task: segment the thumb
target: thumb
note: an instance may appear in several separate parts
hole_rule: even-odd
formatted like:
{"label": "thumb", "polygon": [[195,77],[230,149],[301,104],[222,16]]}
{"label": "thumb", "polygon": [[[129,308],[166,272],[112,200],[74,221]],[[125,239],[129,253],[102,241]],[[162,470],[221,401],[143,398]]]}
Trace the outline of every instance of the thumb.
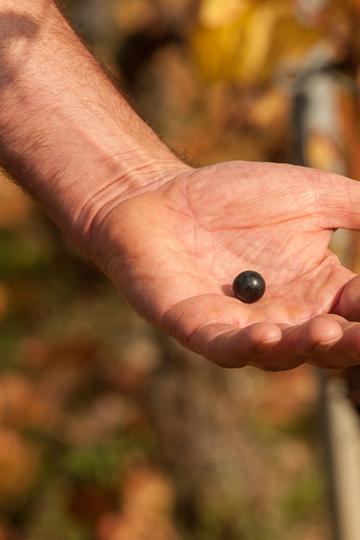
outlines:
{"label": "thumb", "polygon": [[317,192],[319,202],[321,206],[321,212],[325,219],[325,226],[331,228],[340,228],[360,230],[360,182],[350,179],[340,175],[323,173],[321,180],[315,188]]}
{"label": "thumb", "polygon": [[346,283],[341,291],[338,299],[331,312],[341,316],[350,321],[360,321],[360,276],[356,276]]}

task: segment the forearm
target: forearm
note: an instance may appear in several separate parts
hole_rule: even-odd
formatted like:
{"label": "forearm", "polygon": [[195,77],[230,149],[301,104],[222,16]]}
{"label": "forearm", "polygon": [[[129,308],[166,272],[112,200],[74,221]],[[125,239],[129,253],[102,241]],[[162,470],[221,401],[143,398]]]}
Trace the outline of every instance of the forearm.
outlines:
{"label": "forearm", "polygon": [[0,0],[0,158],[4,167],[14,179],[41,202],[56,221],[82,245],[86,240],[87,232],[102,211],[110,211],[112,202],[158,182],[179,167],[179,162],[150,129],[132,110],[72,30],[51,0]]}

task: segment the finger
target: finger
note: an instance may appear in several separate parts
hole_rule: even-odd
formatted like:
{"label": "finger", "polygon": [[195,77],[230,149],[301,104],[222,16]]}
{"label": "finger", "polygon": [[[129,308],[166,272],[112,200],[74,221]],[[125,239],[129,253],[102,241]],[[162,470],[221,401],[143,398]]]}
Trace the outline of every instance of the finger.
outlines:
{"label": "finger", "polygon": [[190,298],[173,306],[165,315],[162,320],[162,324],[167,330],[174,337],[181,343],[192,350],[221,365],[231,367],[240,367],[247,363],[250,355],[261,350],[265,350],[281,339],[281,331],[277,325],[263,321],[257,321],[253,324],[249,325],[248,321],[251,313],[248,306],[243,304],[236,299],[217,294],[208,294]]}
{"label": "finger", "polygon": [[311,360],[311,363],[318,366],[326,368],[346,368],[360,363],[360,323],[351,323],[345,322],[343,329],[343,337],[326,351],[315,355]]}
{"label": "finger", "polygon": [[314,180],[314,188],[323,211],[322,214],[325,219],[327,227],[335,228],[360,229],[360,214],[359,210],[360,198],[360,184],[356,181],[337,174],[332,174],[316,171],[317,176]]}
{"label": "finger", "polygon": [[[264,357],[258,360],[257,367],[269,370],[273,370],[292,369],[302,364],[314,355],[327,350],[339,341],[343,337],[342,318],[335,315],[322,315],[314,318],[301,325],[284,328],[282,332],[282,338]],[[262,364],[258,364],[261,359]]]}
{"label": "finger", "polygon": [[360,321],[360,276],[356,276],[350,280],[344,285],[337,301],[332,310],[333,312],[338,314],[346,319],[350,321]]}
{"label": "finger", "polygon": [[276,324],[260,322],[249,326],[243,329],[236,328],[234,325],[210,324],[198,329],[192,336],[189,344],[192,349],[212,361],[223,367],[231,368],[242,367],[250,363],[254,356],[262,356],[278,343],[281,339],[282,334],[280,329]]}

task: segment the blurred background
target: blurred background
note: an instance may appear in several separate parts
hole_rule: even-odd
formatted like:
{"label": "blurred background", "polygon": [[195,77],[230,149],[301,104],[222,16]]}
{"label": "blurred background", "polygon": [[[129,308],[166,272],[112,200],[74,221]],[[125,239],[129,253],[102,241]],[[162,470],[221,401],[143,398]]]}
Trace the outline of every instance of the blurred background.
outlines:
{"label": "blurred background", "polygon": [[[288,540],[329,540],[334,537],[334,498],[325,465],[329,460],[329,442],[323,434],[326,423],[320,409],[319,375],[308,365],[287,373],[266,373],[250,369],[227,372],[186,351],[150,327],[123,303],[107,280],[65,240],[40,209],[5,178],[0,182],[0,540]],[[279,161],[311,165],[360,178],[359,90],[360,68],[360,0],[69,0],[64,4],[74,24],[99,59],[107,66],[138,111],[179,155],[196,165],[232,159]],[[336,237],[335,248],[354,270],[360,269],[356,253],[359,242],[354,233],[341,234]],[[356,405],[359,394],[353,375],[333,374]]]}

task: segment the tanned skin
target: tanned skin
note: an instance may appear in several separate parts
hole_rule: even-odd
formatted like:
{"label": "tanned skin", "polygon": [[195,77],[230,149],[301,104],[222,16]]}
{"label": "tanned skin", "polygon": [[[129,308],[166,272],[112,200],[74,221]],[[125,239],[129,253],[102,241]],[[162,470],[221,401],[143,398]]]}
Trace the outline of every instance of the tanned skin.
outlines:
{"label": "tanned skin", "polygon": [[[136,114],[74,32],[52,0],[0,0],[0,161],[10,175],[43,206],[48,213],[85,253],[95,261],[139,313],[192,350],[225,367],[239,367],[249,364],[265,369],[289,369],[307,361],[320,366],[341,368],[360,363],[360,281],[328,248],[333,231],[338,228],[360,229],[360,187],[358,183],[340,176],[295,166],[237,161],[195,169],[180,161]],[[255,304],[247,305],[232,297],[231,282],[243,270],[255,270],[265,278],[267,287],[264,297]]]}

